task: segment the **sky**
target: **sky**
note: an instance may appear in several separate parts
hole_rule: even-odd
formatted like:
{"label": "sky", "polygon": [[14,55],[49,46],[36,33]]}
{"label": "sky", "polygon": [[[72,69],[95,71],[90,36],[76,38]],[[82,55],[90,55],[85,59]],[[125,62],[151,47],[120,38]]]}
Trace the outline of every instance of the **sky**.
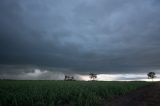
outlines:
{"label": "sky", "polygon": [[160,11],[160,0],[1,0],[0,3],[0,79],[56,79],[63,79],[65,74],[74,76],[78,79],[83,79],[87,80],[88,76],[87,75],[91,72],[99,74],[97,79],[102,80],[142,80],[148,77],[145,75],[152,70],[157,74],[157,79],[160,72]]}

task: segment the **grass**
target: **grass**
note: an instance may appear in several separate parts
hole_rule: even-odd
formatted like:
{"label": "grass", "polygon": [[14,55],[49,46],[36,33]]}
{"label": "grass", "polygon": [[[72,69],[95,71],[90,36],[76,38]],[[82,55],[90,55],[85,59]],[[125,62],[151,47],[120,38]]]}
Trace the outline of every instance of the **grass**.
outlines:
{"label": "grass", "polygon": [[130,91],[143,86],[147,85],[149,83],[143,82],[113,82],[93,81],[87,81],[89,82],[81,81],[26,81],[6,80],[1,80],[0,83],[0,106],[96,106],[101,103],[103,99],[109,99],[117,95],[122,95]]}

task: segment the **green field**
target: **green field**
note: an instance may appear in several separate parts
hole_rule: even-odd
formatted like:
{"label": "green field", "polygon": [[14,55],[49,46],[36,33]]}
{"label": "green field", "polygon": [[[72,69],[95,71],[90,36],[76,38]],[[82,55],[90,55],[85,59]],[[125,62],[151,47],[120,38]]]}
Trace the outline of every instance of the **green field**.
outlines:
{"label": "green field", "polygon": [[96,106],[102,102],[104,100],[110,99],[115,96],[118,95],[122,95],[126,93],[139,87],[141,87],[146,85],[149,83],[143,82],[112,82],[92,81],[42,81],[23,81],[5,80],[1,80],[0,83],[0,106]]}

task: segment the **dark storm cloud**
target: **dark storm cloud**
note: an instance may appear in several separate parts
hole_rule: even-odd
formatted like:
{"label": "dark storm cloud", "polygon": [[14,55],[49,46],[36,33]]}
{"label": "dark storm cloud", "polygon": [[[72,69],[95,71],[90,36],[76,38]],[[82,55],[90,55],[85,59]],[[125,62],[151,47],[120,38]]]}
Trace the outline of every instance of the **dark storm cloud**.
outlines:
{"label": "dark storm cloud", "polygon": [[160,69],[160,17],[160,2],[157,0],[136,0],[132,1],[126,0],[111,0],[113,1],[105,0],[68,0],[70,1],[62,0],[38,0],[34,1],[30,0],[1,0],[0,7],[0,64],[22,64],[42,65],[50,67],[62,68],[78,72],[87,72],[94,71],[98,73],[123,73],[127,72],[134,73],[143,72]]}

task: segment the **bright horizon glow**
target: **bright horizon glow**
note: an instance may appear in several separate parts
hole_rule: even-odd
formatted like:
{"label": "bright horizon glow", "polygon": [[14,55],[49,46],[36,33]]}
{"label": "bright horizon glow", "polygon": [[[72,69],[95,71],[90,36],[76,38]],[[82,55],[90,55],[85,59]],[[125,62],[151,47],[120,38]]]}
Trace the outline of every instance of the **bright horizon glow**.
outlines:
{"label": "bright horizon glow", "polygon": [[[98,74],[97,77],[97,79],[95,80],[100,81],[151,81],[153,80],[152,79],[148,79],[147,74],[137,74],[139,75],[135,74]],[[82,80],[89,81],[90,80],[89,76],[85,75],[80,75],[80,77]],[[157,77],[153,79],[154,82],[155,81],[160,81],[160,78],[157,76],[160,76],[160,74],[156,74]]]}
{"label": "bright horizon glow", "polygon": [[[0,77],[2,79],[8,79],[25,80],[64,80],[65,75],[66,75],[68,74],[66,74],[62,72],[51,71],[47,70],[35,69],[33,71],[27,72],[23,72],[15,74],[8,74],[10,73],[1,74]],[[98,74],[96,79],[94,80],[101,81],[152,81],[152,79],[148,79],[147,74],[145,73],[133,74],[135,73],[128,73],[124,74]],[[71,76],[73,76],[75,80],[89,81],[91,80],[88,74],[82,75],[83,74],[70,73],[70,74],[67,75]],[[160,74],[156,74],[156,78],[153,79],[153,81],[160,81]]]}

